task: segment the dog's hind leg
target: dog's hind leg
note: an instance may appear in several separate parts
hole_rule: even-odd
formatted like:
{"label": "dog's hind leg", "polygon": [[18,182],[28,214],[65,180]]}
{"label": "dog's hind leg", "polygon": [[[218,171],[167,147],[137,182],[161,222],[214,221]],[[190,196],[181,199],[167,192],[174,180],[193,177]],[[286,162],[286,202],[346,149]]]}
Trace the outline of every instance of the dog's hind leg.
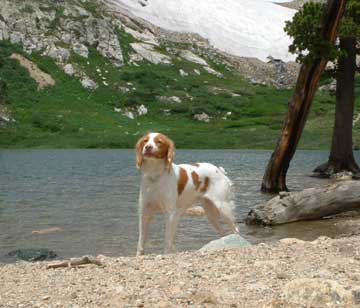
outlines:
{"label": "dog's hind leg", "polygon": [[225,222],[230,228],[233,233],[239,233],[239,230],[235,224],[233,215],[231,207],[231,205],[226,203],[223,205],[218,207],[218,209]]}
{"label": "dog's hind leg", "polygon": [[205,213],[209,221],[214,228],[219,234],[221,237],[224,236],[225,232],[220,222],[220,213],[218,209],[212,201],[206,198],[205,197],[202,201],[203,206],[205,211]]}

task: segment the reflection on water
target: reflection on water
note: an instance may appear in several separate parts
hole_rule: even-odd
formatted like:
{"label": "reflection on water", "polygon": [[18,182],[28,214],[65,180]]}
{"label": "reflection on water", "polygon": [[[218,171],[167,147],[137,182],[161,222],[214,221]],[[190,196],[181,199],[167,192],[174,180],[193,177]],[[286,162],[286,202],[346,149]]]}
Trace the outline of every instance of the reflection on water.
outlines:
{"label": "reflection on water", "polygon": [[[135,253],[138,233],[137,229],[138,217],[137,202],[140,177],[134,166],[133,150],[0,150],[0,258],[9,251],[18,248],[34,248],[43,247],[55,250],[61,257],[78,256],[86,254],[131,255]],[[242,235],[253,243],[269,241],[285,237],[296,237],[304,239],[313,239],[321,235],[332,236],[343,232],[339,231],[332,220],[290,224],[273,228],[249,227],[241,222],[251,207],[271,197],[261,193],[259,189],[265,166],[270,156],[271,151],[231,150],[177,150],[176,162],[208,161],[224,167],[235,184],[236,190],[236,215]],[[326,180],[320,180],[308,176],[313,168],[326,160],[328,153],[319,151],[299,151],[293,161],[288,177],[288,185],[291,190],[297,190],[316,185],[326,184]],[[193,250],[218,237],[204,218],[192,217],[183,217],[177,233],[177,250]],[[151,226],[148,252],[162,253],[164,225],[162,216],[156,216]],[[51,227],[61,227],[63,232],[41,235],[32,234],[33,230],[45,229]]]}

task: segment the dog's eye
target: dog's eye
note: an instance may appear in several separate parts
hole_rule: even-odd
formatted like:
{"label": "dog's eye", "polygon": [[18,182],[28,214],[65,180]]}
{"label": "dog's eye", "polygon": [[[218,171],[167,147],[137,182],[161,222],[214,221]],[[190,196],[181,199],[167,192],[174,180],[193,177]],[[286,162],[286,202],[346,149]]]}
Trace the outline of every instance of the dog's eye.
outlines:
{"label": "dog's eye", "polygon": [[158,144],[162,144],[164,142],[162,140],[158,140],[157,142]]}

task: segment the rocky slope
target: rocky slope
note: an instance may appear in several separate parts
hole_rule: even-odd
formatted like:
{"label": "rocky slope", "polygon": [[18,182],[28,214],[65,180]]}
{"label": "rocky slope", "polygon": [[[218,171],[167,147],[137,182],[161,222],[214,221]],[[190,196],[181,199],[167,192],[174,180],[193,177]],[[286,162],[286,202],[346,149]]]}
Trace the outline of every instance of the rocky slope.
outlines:
{"label": "rocky slope", "polygon": [[[243,142],[244,138],[231,138],[232,134],[249,136],[244,147],[269,147],[275,140],[290,93],[289,88],[297,77],[298,65],[292,62],[285,63],[277,59],[269,59],[265,62],[255,58],[238,57],[224,52],[216,48],[206,39],[197,34],[172,31],[161,28],[137,16],[108,0],[69,0],[53,2],[48,0],[24,1],[0,0],[0,76],[2,101],[0,111],[0,144],[7,146],[15,145],[22,147],[42,145],[52,146],[101,147],[130,147],[136,140],[136,136],[149,129],[165,128],[188,147],[198,147],[198,136],[194,135],[192,125],[196,126],[196,132],[203,130],[206,135],[213,129],[224,133],[223,144],[216,143],[208,138],[200,138],[208,142],[201,147],[239,147],[232,139]],[[38,73],[51,76],[55,84],[41,89],[34,78]],[[330,99],[327,90],[320,97],[318,107],[321,115],[330,108],[324,106]],[[184,126],[189,127],[191,142],[183,140]],[[316,121],[317,125],[325,125],[324,135],[328,129],[328,121]],[[210,127],[200,126],[200,122],[209,123]]]}
{"label": "rocky slope", "polygon": [[344,308],[357,307],[360,303],[360,256],[359,235],[335,240],[323,237],[311,242],[306,242],[295,239],[284,239],[275,244],[261,244],[244,248],[210,252],[181,253],[172,255],[150,255],[136,258],[126,257],[112,258],[99,256],[103,266],[91,265],[73,268],[46,269],[47,262],[32,264],[25,262],[0,266],[0,307],[8,308],[17,307],[69,307],[76,308],[89,307],[230,307],[298,307],[329,307]]}
{"label": "rocky slope", "polygon": [[[264,63],[255,59],[238,58],[229,54],[219,52],[210,45],[208,41],[196,35],[191,34],[167,31],[137,18],[120,7],[114,6],[108,1],[66,1],[55,3],[44,0],[34,1],[20,1],[0,0],[0,40],[10,40],[13,44],[20,43],[28,53],[39,51],[42,55],[51,57],[70,74],[77,73],[82,79],[86,79],[85,74],[71,67],[70,59],[72,52],[87,59],[89,52],[89,47],[94,47],[103,56],[107,58],[116,66],[121,67],[124,63],[124,59],[121,40],[118,35],[120,31],[125,31],[137,41],[130,46],[134,52],[130,57],[129,61],[135,65],[139,61],[145,59],[155,64],[171,64],[171,58],[177,55],[178,51],[167,47],[167,42],[174,42],[193,43],[196,53],[204,54],[214,60],[238,68],[243,75],[256,82],[274,84],[278,86],[287,86],[293,82],[298,67],[277,61],[268,63]],[[167,49],[162,53],[156,52],[155,49],[161,45]],[[194,55],[190,55],[187,60],[197,62]],[[199,63],[207,67],[206,60]]]}

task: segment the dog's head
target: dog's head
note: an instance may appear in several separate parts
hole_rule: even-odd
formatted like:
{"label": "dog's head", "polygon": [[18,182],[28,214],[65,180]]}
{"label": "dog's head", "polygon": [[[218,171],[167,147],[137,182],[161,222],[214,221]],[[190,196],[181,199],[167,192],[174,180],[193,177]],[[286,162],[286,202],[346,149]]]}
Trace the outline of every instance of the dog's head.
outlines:
{"label": "dog's head", "polygon": [[141,168],[143,161],[147,159],[159,159],[164,160],[167,168],[170,169],[173,161],[175,151],[174,142],[169,138],[163,134],[159,133],[149,133],[138,140],[136,147],[136,164],[137,168]]}

